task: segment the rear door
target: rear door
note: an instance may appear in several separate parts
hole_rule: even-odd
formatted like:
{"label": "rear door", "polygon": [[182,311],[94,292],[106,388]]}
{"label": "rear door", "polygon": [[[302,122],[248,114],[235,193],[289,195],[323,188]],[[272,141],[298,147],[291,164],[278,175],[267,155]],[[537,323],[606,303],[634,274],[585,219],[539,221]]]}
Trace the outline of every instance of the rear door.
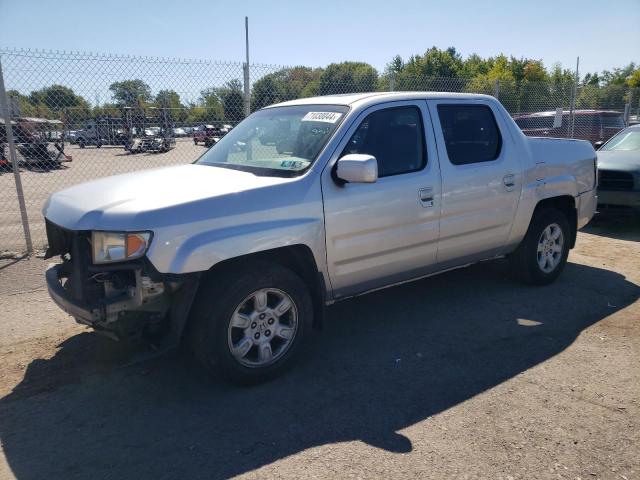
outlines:
{"label": "rear door", "polygon": [[438,261],[441,267],[459,264],[500,253],[507,241],[518,203],[522,186],[522,170],[516,150],[516,145],[498,107],[490,100],[428,100],[428,106],[434,126],[442,177],[442,199]]}
{"label": "rear door", "polygon": [[[323,173],[322,186],[324,204],[328,271],[335,298],[357,293],[419,276],[434,266],[436,260],[440,201],[440,175],[432,128],[424,100],[383,103],[365,110],[350,127]],[[371,154],[378,160],[379,179],[374,184],[350,183],[342,185],[333,178],[333,167],[338,158],[349,153]]]}

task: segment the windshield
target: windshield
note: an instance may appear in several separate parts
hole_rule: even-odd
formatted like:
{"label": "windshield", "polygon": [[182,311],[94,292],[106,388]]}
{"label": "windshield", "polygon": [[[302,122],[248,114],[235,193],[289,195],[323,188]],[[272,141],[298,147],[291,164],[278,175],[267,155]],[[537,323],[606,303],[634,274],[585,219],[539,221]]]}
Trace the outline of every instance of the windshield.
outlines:
{"label": "windshield", "polygon": [[631,130],[626,130],[619,133],[615,136],[600,149],[604,151],[614,150],[619,151],[640,151],[640,130],[636,129]]}
{"label": "windshield", "polygon": [[200,164],[218,166],[248,171],[261,175],[294,176],[308,168],[316,158],[348,111],[348,107],[333,105],[302,105],[270,108],[255,112],[224,136],[195,163]]}

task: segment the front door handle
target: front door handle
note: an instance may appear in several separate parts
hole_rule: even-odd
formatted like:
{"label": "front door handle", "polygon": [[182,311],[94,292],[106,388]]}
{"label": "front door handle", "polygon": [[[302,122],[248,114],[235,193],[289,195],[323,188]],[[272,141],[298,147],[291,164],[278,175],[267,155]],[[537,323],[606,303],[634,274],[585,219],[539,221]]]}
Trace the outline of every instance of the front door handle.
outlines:
{"label": "front door handle", "polygon": [[514,190],[513,189],[515,185],[515,175],[513,174],[508,174],[503,177],[503,182],[507,190],[508,191]]}
{"label": "front door handle", "polygon": [[419,189],[418,194],[421,205],[426,208],[433,207],[434,203],[433,187],[425,187]]}

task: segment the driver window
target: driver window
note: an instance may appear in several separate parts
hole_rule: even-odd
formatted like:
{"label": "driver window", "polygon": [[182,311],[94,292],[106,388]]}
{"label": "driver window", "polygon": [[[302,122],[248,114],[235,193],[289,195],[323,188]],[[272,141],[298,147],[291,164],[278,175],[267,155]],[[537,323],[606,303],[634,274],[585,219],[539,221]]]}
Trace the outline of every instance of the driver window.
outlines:
{"label": "driver window", "polygon": [[419,108],[411,106],[379,110],[368,115],[362,122],[347,144],[341,156],[349,154],[368,154],[376,157],[378,164],[378,176],[383,177],[413,172],[423,169],[426,163],[424,132],[421,115]]}

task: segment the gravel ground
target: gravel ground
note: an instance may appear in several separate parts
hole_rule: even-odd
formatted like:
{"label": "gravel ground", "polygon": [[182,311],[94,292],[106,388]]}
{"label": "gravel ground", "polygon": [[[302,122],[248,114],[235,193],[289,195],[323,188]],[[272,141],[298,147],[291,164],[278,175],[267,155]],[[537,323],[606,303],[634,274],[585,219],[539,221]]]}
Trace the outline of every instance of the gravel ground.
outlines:
{"label": "gravel ground", "polygon": [[[76,145],[66,145],[65,153],[72,156],[72,161],[63,163],[60,169],[21,168],[21,176],[28,216],[32,232],[34,247],[41,248],[46,242],[46,238],[41,210],[50,194],[76,184],[101,177],[144,169],[191,162],[195,160],[206,150],[202,145],[194,145],[191,138],[177,139],[176,148],[164,153],[146,153],[130,155],[121,147],[88,147],[82,150]],[[4,206],[0,211],[0,251],[24,251],[25,247],[22,224],[19,210],[14,177],[12,173],[5,170],[0,172],[0,204]]]}
{"label": "gravel ground", "polygon": [[520,285],[507,277],[504,261],[494,261],[339,303],[329,309],[325,329],[312,337],[298,365],[289,374],[259,387],[237,389],[208,377],[186,353],[130,364],[133,353],[76,325],[47,299],[42,274],[46,262],[35,258],[0,262],[0,439],[0,478],[36,479],[43,478],[224,478],[237,475],[247,478],[345,478],[640,479],[640,223],[637,219],[599,219],[580,234],[565,272],[553,286],[534,288]]}

